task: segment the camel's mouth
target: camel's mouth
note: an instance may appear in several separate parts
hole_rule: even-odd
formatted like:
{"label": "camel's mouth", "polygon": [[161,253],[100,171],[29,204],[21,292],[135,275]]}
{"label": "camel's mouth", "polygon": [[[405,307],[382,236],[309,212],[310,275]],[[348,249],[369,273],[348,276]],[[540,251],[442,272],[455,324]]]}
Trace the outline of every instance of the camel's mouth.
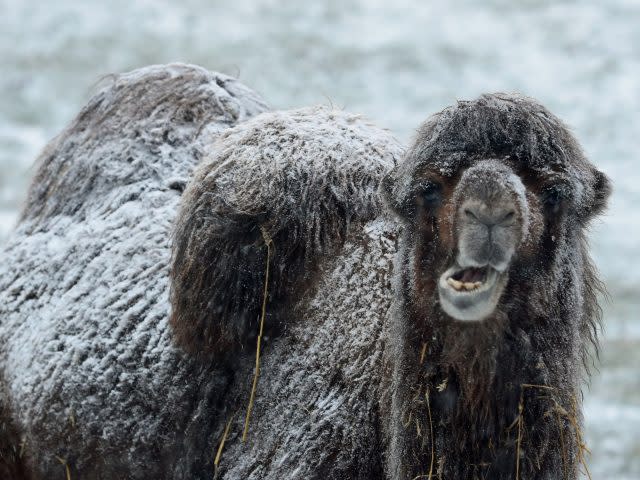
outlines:
{"label": "camel's mouth", "polygon": [[467,321],[476,321],[484,319],[494,311],[503,289],[506,274],[502,274],[490,266],[478,267],[461,267],[457,263],[446,271],[440,276],[438,287],[441,306],[446,313],[455,319]]}
{"label": "camel's mouth", "polygon": [[469,267],[471,268],[466,268],[455,271],[446,279],[447,283],[457,291],[471,291],[479,288],[486,284],[488,274],[490,267],[483,267],[479,268],[475,267]]}

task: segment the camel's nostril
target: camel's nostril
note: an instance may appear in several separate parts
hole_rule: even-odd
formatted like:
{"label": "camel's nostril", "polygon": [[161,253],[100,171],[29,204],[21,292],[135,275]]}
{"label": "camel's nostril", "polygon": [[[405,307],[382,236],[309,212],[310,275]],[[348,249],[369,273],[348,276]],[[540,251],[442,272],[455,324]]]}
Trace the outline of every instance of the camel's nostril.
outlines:
{"label": "camel's nostril", "polygon": [[479,219],[476,216],[470,209],[466,208],[464,210],[464,214],[469,218],[477,220]]}
{"label": "camel's nostril", "polygon": [[511,221],[515,218],[515,214],[516,215],[514,210],[511,210],[504,215],[500,223],[506,223]]}

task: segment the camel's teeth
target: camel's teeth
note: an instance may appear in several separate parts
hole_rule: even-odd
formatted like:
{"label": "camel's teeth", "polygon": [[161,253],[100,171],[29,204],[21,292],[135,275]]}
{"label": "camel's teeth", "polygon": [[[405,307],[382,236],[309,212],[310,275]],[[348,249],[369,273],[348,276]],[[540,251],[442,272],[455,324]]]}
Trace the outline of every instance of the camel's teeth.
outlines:
{"label": "camel's teeth", "polygon": [[452,278],[448,278],[447,281],[447,283],[457,290],[461,290],[463,287],[463,283]]}
{"label": "camel's teeth", "polygon": [[475,283],[467,282],[466,281],[463,285],[466,290],[472,290],[476,288]]}
{"label": "camel's teeth", "polygon": [[474,287],[477,288],[481,286],[483,282],[477,281],[478,282],[474,282]]}

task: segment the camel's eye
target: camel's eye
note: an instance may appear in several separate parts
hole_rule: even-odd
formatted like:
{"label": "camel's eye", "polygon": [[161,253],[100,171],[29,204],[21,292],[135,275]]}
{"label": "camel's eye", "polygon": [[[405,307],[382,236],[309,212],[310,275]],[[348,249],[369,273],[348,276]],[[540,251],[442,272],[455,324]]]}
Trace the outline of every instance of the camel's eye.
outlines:
{"label": "camel's eye", "polygon": [[563,201],[565,197],[562,188],[557,186],[546,188],[542,193],[542,200],[546,208],[553,213],[557,213],[559,211]]}
{"label": "camel's eye", "polygon": [[424,207],[430,209],[437,207],[441,203],[442,195],[442,189],[441,185],[435,182],[428,182],[421,186],[421,189],[419,199],[420,204]]}

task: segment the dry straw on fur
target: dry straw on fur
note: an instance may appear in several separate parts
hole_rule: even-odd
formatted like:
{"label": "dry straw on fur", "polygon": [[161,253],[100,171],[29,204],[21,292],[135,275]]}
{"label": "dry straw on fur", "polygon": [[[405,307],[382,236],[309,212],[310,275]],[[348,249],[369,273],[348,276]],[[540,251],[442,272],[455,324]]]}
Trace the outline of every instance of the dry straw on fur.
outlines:
{"label": "dry straw on fur", "polygon": [[264,331],[264,326],[268,297],[269,273],[269,267],[271,259],[273,244],[273,240],[265,228],[261,225],[260,229],[267,249],[264,286],[261,313],[256,348],[255,371],[253,379],[252,386],[243,429],[242,439],[243,443],[246,442],[249,428],[249,423],[255,397],[260,368],[260,362],[261,344]]}

